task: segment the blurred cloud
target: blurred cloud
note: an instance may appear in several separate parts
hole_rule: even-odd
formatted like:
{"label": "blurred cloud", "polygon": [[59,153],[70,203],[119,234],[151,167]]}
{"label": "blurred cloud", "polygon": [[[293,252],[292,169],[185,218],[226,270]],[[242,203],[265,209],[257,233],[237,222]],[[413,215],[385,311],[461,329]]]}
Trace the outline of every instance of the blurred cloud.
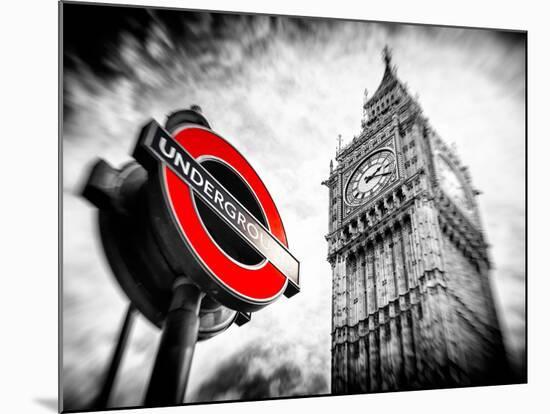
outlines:
{"label": "blurred cloud", "polygon": [[194,401],[249,400],[286,396],[298,396],[326,394],[329,388],[326,377],[322,372],[315,369],[304,370],[304,361],[297,359],[291,343],[276,344],[267,342],[260,344],[251,344],[240,350],[217,367],[216,375],[211,377],[201,384],[195,397]]}
{"label": "blurred cloud", "polygon": [[[66,37],[63,139],[63,231],[64,271],[63,304],[64,390],[66,409],[80,409],[93,397],[105,368],[127,301],[111,275],[96,235],[94,208],[77,196],[88,168],[98,156],[117,166],[126,161],[142,123],[153,117],[162,122],[167,113],[198,103],[217,131],[230,140],[250,161],[269,188],[283,218],[292,252],[301,260],[303,291],[290,300],[284,299],[253,315],[252,322],[197,345],[187,397],[191,401],[199,401],[329,393],[330,385],[331,272],[326,257],[328,194],[320,184],[327,176],[338,133],[349,141],[359,130],[364,87],[373,93],[384,71],[379,52],[386,43],[392,47],[399,77],[420,94],[420,101],[433,126],[447,142],[455,142],[464,163],[470,167],[475,186],[484,192],[479,199],[494,264],[492,276],[508,351],[519,373],[525,353],[525,111],[525,50],[522,36],[491,31],[313,19],[160,11],[65,5]],[[115,406],[141,405],[160,333],[146,321],[138,317],[110,405]],[[82,35],[93,12],[105,22],[94,41]],[[106,46],[97,51],[91,46],[97,42]]]}

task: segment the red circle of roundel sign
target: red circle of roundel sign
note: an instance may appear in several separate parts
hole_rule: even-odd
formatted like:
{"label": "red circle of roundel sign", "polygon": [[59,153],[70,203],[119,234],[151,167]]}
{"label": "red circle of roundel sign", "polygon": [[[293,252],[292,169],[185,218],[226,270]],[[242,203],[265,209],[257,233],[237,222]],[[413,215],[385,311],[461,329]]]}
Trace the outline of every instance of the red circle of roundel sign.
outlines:
{"label": "red circle of roundel sign", "polygon": [[[224,139],[209,129],[198,125],[185,124],[171,134],[153,120],[146,128],[138,144],[160,165],[160,181],[167,207],[178,231],[193,259],[197,261],[201,270],[189,276],[203,288],[230,307],[249,310],[270,303],[283,293],[287,296],[291,296],[299,291],[299,263],[289,251],[283,224],[273,200],[261,179],[244,157]],[[258,259],[252,262],[239,258],[252,255]],[[209,169],[206,165],[213,165],[217,168]],[[225,180],[229,175],[233,179]]]}

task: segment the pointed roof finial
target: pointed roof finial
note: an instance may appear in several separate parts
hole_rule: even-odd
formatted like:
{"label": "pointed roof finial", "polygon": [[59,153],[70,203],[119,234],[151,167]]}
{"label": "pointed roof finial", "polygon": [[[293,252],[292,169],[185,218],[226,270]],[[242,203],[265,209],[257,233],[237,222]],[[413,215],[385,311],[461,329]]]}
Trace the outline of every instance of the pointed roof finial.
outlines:
{"label": "pointed roof finial", "polygon": [[386,65],[386,66],[390,66],[392,57],[392,52],[388,45],[385,45],[382,52],[383,59]]}

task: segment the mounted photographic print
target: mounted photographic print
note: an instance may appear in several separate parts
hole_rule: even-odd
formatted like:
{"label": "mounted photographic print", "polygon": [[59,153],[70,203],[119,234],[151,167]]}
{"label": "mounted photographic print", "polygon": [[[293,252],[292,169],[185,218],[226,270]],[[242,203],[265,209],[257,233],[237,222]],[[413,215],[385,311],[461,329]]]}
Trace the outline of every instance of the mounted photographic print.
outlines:
{"label": "mounted photographic print", "polygon": [[419,390],[526,383],[526,239],[526,32],[505,30],[161,8],[64,2],[60,3],[62,228],[60,401],[64,412]]}

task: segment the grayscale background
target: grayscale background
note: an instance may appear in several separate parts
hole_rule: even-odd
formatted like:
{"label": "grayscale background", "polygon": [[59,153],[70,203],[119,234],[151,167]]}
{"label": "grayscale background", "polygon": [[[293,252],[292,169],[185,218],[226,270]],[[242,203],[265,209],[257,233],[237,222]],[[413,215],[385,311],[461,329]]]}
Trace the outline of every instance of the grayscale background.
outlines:
{"label": "grayscale background", "polygon": [[[129,155],[142,124],[153,117],[162,122],[166,114],[198,103],[216,131],[229,140],[253,165],[272,194],[285,224],[291,251],[301,262],[302,293],[289,300],[285,298],[253,315],[252,322],[197,345],[186,399],[193,402],[327,394],[330,390],[331,271],[327,259],[328,191],[320,183],[327,178],[330,159],[335,156],[336,138],[341,133],[346,144],[360,129],[363,90],[375,91],[384,71],[380,51],[386,43],[392,48],[398,76],[419,94],[419,101],[432,125],[446,142],[454,142],[462,161],[470,168],[474,186],[484,192],[478,199],[493,261],[492,281],[508,355],[518,381],[525,381],[525,36],[500,31],[316,19],[201,13],[64,4],[63,29],[63,304],[63,392],[65,409],[83,409],[96,394],[128,302],[109,270],[97,234],[94,207],[78,196],[89,167],[98,156],[117,166],[130,159]],[[159,331],[141,317],[137,317],[110,404],[114,407],[141,405],[159,339]]]}

